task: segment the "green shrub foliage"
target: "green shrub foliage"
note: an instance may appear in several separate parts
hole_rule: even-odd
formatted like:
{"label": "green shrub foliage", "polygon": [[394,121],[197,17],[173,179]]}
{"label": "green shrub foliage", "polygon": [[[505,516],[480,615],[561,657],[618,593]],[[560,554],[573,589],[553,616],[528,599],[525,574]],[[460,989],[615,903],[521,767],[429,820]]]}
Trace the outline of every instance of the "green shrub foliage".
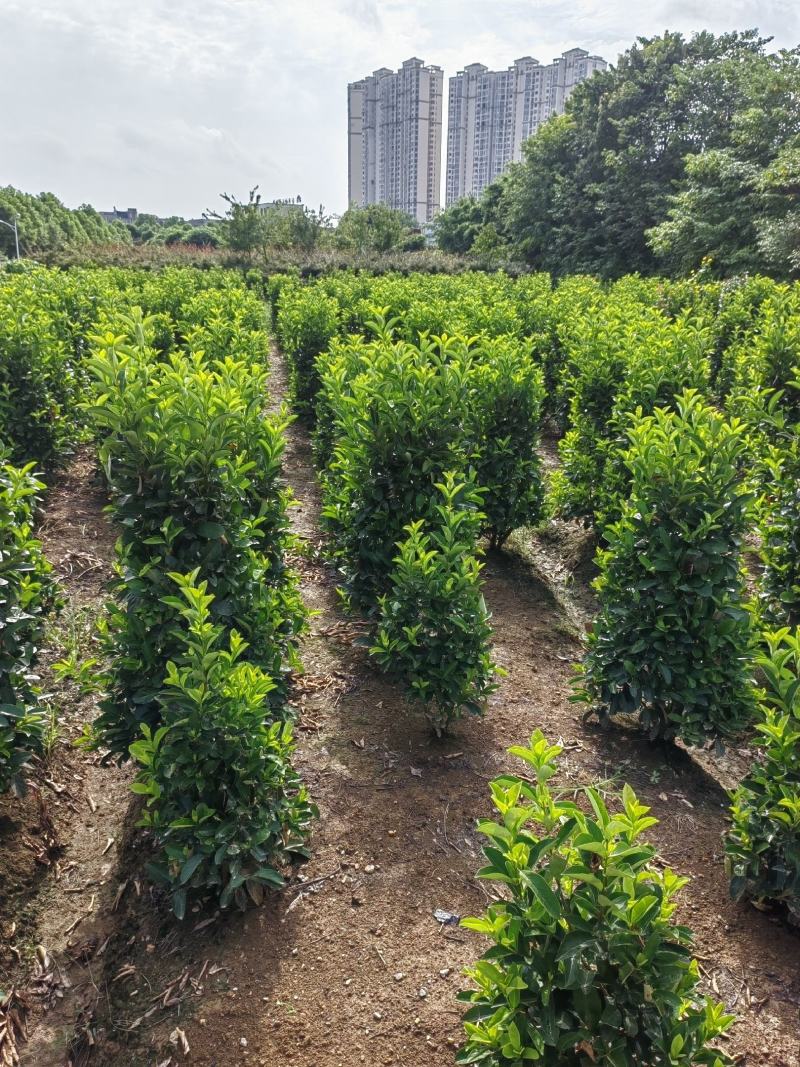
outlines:
{"label": "green shrub foliage", "polygon": [[489,615],[480,589],[480,564],[477,558],[476,538],[481,520],[480,495],[471,483],[459,482],[451,472],[437,487],[442,502],[435,504],[436,516],[427,526],[421,519],[406,526],[407,537],[399,543],[389,592],[379,599],[380,611],[377,635],[370,651],[380,665],[404,681],[410,698],[423,704],[437,733],[441,733],[466,710],[477,715],[484,711],[486,697],[497,687],[493,679],[496,670],[491,658]]}
{"label": "green shrub foliage", "polygon": [[731,881],[731,895],[737,900],[747,897],[759,903],[773,901],[784,905],[792,921],[800,926],[800,630],[785,628],[765,633],[767,650],[759,656],[758,663],[766,682],[759,707],[758,729],[760,749],[752,770],[732,796],[732,825],[726,839],[726,865]]}
{"label": "green shrub foliage", "polygon": [[[580,518],[587,524],[595,524],[600,530],[619,517],[620,509],[629,492],[629,476],[622,458],[627,445],[626,433],[632,413],[650,414],[657,406],[671,403],[675,394],[688,388],[706,390],[709,380],[709,332],[684,316],[671,323],[663,314],[628,298],[616,307],[610,298],[599,324],[587,320],[574,329],[572,362],[565,387],[570,395],[570,427],[559,445],[563,464],[553,479],[553,503],[557,512],[567,518]],[[625,290],[615,294],[615,300],[620,300]]]}
{"label": "green shrub foliage", "polygon": [[332,551],[340,567],[345,589],[359,607],[371,610],[388,587],[397,546],[409,521],[427,522],[437,514],[438,485],[448,470],[464,470],[469,449],[465,440],[465,422],[469,422],[469,369],[472,357],[463,339],[424,340],[419,347],[403,342],[380,342],[370,348],[356,375],[328,397],[334,439],[333,456],[323,478],[323,520],[331,536]]}
{"label": "green shrub foliage", "polygon": [[34,509],[44,485],[33,476],[32,464],[18,469],[0,455],[0,793],[10,788],[19,795],[24,789],[24,771],[32,756],[40,751],[44,727],[44,716],[38,708],[33,671],[44,614],[55,606],[57,599],[49,565],[43,556],[40,542],[33,537],[32,526]]}
{"label": "green shrub foliage", "polygon": [[153,730],[145,723],[142,737],[129,749],[140,767],[133,789],[147,798],[140,825],[150,829],[163,856],[148,868],[153,879],[169,887],[175,915],[183,919],[189,895],[205,900],[213,895],[221,907],[262,902],[264,890],[284,885],[280,867],[307,854],[303,840],[315,810],[290,761],[293,749],[291,724],[271,718],[268,698],[275,683],[259,666],[242,660],[247,645],[236,629],[227,632],[211,621],[212,597],[196,572],[187,576],[171,575],[181,595],[167,598],[173,611],[186,621],[182,655],[168,664],[163,690],[159,695],[161,725]]}
{"label": "green shrub foliage", "polygon": [[722,1006],[699,995],[697,964],[691,957],[691,931],[673,923],[674,897],[687,880],[656,864],[656,850],[642,840],[643,833],[657,822],[626,785],[618,811],[609,811],[597,789],[585,789],[588,812],[574,801],[560,799],[549,785],[561,747],[551,746],[537,730],[529,746],[510,749],[526,763],[526,778],[505,774],[491,784],[496,820],[483,820],[477,828],[490,840],[484,851],[488,863],[477,876],[495,883],[504,898],[490,906],[483,917],[463,920],[462,925],[488,936],[492,946],[468,973],[476,987],[460,995],[469,1008],[465,1016],[466,1040],[456,1062],[494,1067],[515,1067],[531,1061],[555,1067],[723,1067],[733,1061],[710,1044],[732,1023]]}
{"label": "green shrub foliage", "polygon": [[761,502],[759,529],[764,567],[762,582],[762,594],[766,613],[777,623],[787,622],[792,626],[800,625],[800,423],[791,433],[787,433],[778,446],[770,447],[763,461],[766,485]]}
{"label": "green shrub foliage", "polygon": [[338,301],[314,288],[288,285],[280,290],[276,324],[276,333],[282,348],[288,358],[290,367],[290,382],[294,407],[299,413],[308,414],[313,413],[313,403],[319,388],[319,377],[316,364],[317,357],[328,349],[329,344],[338,333],[340,317]]}
{"label": "green shrub foliage", "polygon": [[59,328],[57,317],[59,310],[54,301],[37,292],[34,278],[22,275],[15,278],[13,284],[0,285],[0,437],[11,450],[12,458],[19,463],[32,460],[39,464],[52,464],[63,456],[77,436],[75,423],[80,383],[74,354]]}
{"label": "green shrub foliage", "polygon": [[677,403],[677,412],[658,408],[652,416],[637,416],[629,432],[631,445],[625,460],[632,477],[631,495],[619,520],[606,530],[607,548],[598,550],[600,613],[591,631],[576,698],[592,704],[602,722],[621,713],[637,713],[650,738],[679,736],[690,745],[737,733],[752,715],[753,699],[748,680],[752,637],[741,563],[741,544],[746,528],[750,498],[743,485],[741,466],[746,443],[742,425],[728,422],[689,391]]}
{"label": "green shrub foliage", "polygon": [[482,531],[488,534],[492,547],[500,547],[517,527],[537,524],[543,516],[544,488],[540,461],[537,453],[544,386],[542,370],[533,363],[524,346],[505,338],[483,342],[474,350],[475,361],[470,373],[472,392],[471,416],[473,423],[470,436],[474,444],[474,455],[469,459],[482,495],[481,509],[486,517]]}
{"label": "green shrub foliage", "polygon": [[159,717],[158,696],[168,661],[178,656],[182,624],[165,598],[171,588],[169,573],[177,568],[198,569],[214,597],[211,612],[216,623],[237,628],[248,643],[247,657],[259,663],[274,679],[270,700],[276,709],[285,704],[289,670],[295,662],[295,645],[305,619],[294,574],[285,566],[284,554],[289,542],[287,513],[289,496],[280,479],[286,415],[265,418],[266,372],[257,365],[228,359],[207,364],[202,354],[177,352],[162,360],[140,344],[108,335],[90,365],[96,381],[96,399],[89,412],[94,425],[103,436],[100,455],[112,495],[112,510],[121,528],[116,602],[110,606],[109,645],[113,663],[109,691],[94,731],[113,753],[123,758],[143,723],[156,727]]}

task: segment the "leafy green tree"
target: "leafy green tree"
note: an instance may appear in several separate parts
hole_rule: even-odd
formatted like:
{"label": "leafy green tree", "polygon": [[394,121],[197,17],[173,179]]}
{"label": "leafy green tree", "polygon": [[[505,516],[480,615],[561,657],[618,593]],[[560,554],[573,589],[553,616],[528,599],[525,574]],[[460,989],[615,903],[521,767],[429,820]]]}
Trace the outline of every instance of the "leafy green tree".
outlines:
{"label": "leafy green tree", "polygon": [[[651,273],[659,268],[659,255],[680,270],[690,258],[695,266],[708,254],[718,254],[720,274],[741,270],[741,241],[751,260],[761,255],[747,198],[759,195],[759,173],[799,132],[797,58],[794,53],[766,54],[765,43],[754,31],[717,36],[704,31],[687,40],[676,32],[637,41],[620,59],[616,67],[585,80],[571,95],[566,114],[548,121],[524,147],[523,160],[505,176],[498,216],[513,252],[536,267],[559,275],[585,272],[614,278],[632,270]],[[687,235],[691,238],[689,251],[683,247]],[[738,258],[727,262],[732,250]]]}
{"label": "leafy green tree", "polygon": [[232,251],[247,254],[252,254],[263,245],[265,234],[265,217],[260,208],[261,199],[257,186],[249,191],[247,201],[241,201],[234,195],[226,193],[219,194],[228,206],[224,214],[211,211],[206,213],[209,218],[217,221],[220,228],[223,244]]}
{"label": "leafy green tree", "polygon": [[434,222],[434,233],[438,247],[443,251],[456,254],[465,254],[470,250],[484,223],[483,210],[479,201],[475,197],[467,196],[454,201],[437,216]]}
{"label": "leafy green tree", "polygon": [[415,228],[415,224],[411,218],[403,212],[392,208],[385,204],[377,203],[360,207],[352,206],[342,215],[335,232],[335,242],[338,247],[359,252],[386,252],[398,249],[411,234]]}
{"label": "leafy green tree", "polygon": [[666,220],[647,232],[654,251],[667,271],[674,274],[686,274],[704,265],[721,274],[753,272],[763,269],[765,259],[758,246],[757,218],[759,171],[755,165],[738,160],[727,150],[715,150],[687,158],[683,190],[674,197]]}
{"label": "leafy green tree", "polygon": [[[67,209],[52,193],[42,193],[37,196],[24,193],[10,186],[0,188],[0,218],[5,222],[17,221],[21,255],[31,255],[95,243],[114,244],[131,244],[130,231],[121,223],[107,223],[90,205],[83,205],[76,210]],[[15,241],[13,232],[5,226],[0,226],[0,256],[13,258],[15,254]]]}

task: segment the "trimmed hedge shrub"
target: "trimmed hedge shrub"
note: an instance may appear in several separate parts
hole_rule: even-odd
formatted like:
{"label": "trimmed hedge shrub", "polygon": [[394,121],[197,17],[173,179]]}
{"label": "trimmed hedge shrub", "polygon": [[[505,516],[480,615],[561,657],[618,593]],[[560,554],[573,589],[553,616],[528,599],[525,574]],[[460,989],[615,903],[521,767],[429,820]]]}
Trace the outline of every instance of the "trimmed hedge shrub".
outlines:
{"label": "trimmed hedge shrub", "polygon": [[481,592],[476,540],[482,517],[479,509],[481,496],[472,483],[459,481],[454,474],[446,474],[444,483],[436,485],[442,502],[435,504],[437,517],[426,524],[421,519],[406,526],[407,537],[398,544],[390,591],[379,599],[380,610],[377,633],[371,653],[382,667],[405,682],[409,697],[425,707],[437,734],[443,733],[464,711],[482,715],[487,696],[498,687],[493,679],[497,669],[492,661],[490,616]]}
{"label": "trimmed hedge shrub", "polygon": [[435,518],[439,484],[448,470],[464,470],[471,449],[465,440],[465,422],[469,424],[471,355],[464,340],[451,338],[423,341],[419,347],[402,342],[374,344],[355,377],[328,398],[334,440],[333,455],[323,476],[323,521],[329,533],[332,552],[340,568],[345,589],[359,608],[372,610],[388,587],[397,545],[408,522]]}
{"label": "trimmed hedge shrub", "polygon": [[764,570],[762,580],[762,596],[767,615],[778,624],[786,622],[793,626],[800,625],[800,423],[793,432],[785,434],[780,447],[771,446],[764,460],[765,487],[761,501],[759,529]]}
{"label": "trimmed hedge shrub", "polygon": [[627,785],[618,810],[610,812],[597,789],[583,791],[589,814],[574,801],[560,799],[549,787],[562,746],[550,745],[538,730],[528,746],[509,749],[526,764],[526,777],[503,775],[490,784],[497,820],[483,820],[477,827],[490,841],[484,848],[487,863],[477,876],[495,884],[502,899],[489,906],[483,917],[462,920],[462,926],[486,935],[492,946],[468,973],[475,986],[459,996],[469,1007],[464,1019],[467,1038],[456,1062],[494,1067],[516,1067],[532,1061],[550,1067],[726,1067],[733,1060],[710,1044],[734,1021],[722,1005],[700,996],[698,964],[691,958],[691,931],[674,923],[675,896],[688,880],[656,864],[656,850],[641,838],[656,822]]}
{"label": "trimmed hedge shrub", "polygon": [[624,458],[632,477],[631,495],[619,520],[605,531],[608,547],[598,551],[600,613],[589,636],[589,648],[579,674],[577,699],[590,703],[603,723],[621,713],[636,714],[651,738],[679,736],[691,746],[739,733],[753,714],[754,700],[749,680],[753,636],[741,564],[741,544],[747,528],[749,495],[743,485],[742,462],[746,443],[742,424],[727,422],[690,390],[677,403],[677,412],[658,408],[652,416],[637,416],[629,432],[631,446]]}
{"label": "trimmed hedge shrub", "polygon": [[33,672],[44,615],[57,604],[56,590],[51,578],[51,567],[42,554],[41,543],[33,537],[33,513],[44,485],[34,477],[32,464],[19,468],[12,465],[0,453],[0,794],[10,788],[19,795],[24,791],[24,771],[32,756],[41,751],[45,717],[38,708]]}
{"label": "trimmed hedge shrub", "polygon": [[212,894],[221,907],[261,903],[265,890],[284,885],[280,867],[307,854],[303,841],[315,810],[290,761],[293,750],[292,725],[271,718],[268,698],[276,683],[258,666],[242,660],[247,645],[235,628],[226,633],[211,621],[212,597],[196,572],[187,576],[171,575],[181,595],[167,598],[173,611],[185,620],[182,655],[169,663],[159,700],[161,725],[154,730],[143,724],[143,736],[129,748],[140,768],[132,790],[148,798],[140,824],[151,830],[164,858],[148,867],[152,879],[170,888],[173,909],[178,918],[184,918],[189,895],[205,900]]}
{"label": "trimmed hedge shrub", "polygon": [[791,920],[800,926],[800,631],[785,628],[764,634],[767,650],[758,657],[758,664],[767,684],[761,696],[757,726],[760,748],[752,770],[732,796],[732,825],[725,842],[726,867],[731,880],[731,895],[736,901],[746,897],[758,903],[769,901],[783,903]]}
{"label": "trimmed hedge shrub", "polygon": [[340,311],[338,302],[312,286],[307,287],[287,285],[281,289],[275,321],[276,333],[280,344],[289,361],[291,390],[294,409],[304,415],[312,414],[314,401],[320,385],[316,362],[318,356],[326,351],[339,332],[340,322]]}
{"label": "trimmed hedge shrub", "polygon": [[277,710],[285,704],[289,671],[296,663],[296,640],[306,621],[294,575],[285,565],[285,550],[289,543],[287,510],[289,495],[280,478],[286,416],[265,417],[266,372],[255,365],[228,359],[207,366],[202,355],[177,353],[162,361],[148,350],[111,337],[90,364],[96,380],[96,402],[89,411],[94,425],[104,436],[99,453],[112,494],[112,511],[121,527],[116,604],[110,605],[108,636],[113,662],[108,698],[95,725],[96,736],[122,759],[144,722],[155,728],[159,720],[158,698],[167,664],[181,649],[181,622],[165,598],[172,588],[169,574],[177,568],[197,569],[213,595],[212,619],[223,627],[236,626],[248,643],[248,656],[269,672],[275,683],[269,699]]}

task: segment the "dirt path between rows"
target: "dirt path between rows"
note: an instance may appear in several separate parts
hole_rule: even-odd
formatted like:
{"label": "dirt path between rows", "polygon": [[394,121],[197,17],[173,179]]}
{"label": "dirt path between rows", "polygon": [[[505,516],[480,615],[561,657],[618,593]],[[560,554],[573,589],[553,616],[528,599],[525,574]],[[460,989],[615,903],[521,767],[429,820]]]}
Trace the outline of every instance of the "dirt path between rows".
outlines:
{"label": "dirt path between rows", "polygon": [[[694,879],[682,896],[679,918],[694,928],[706,980],[741,1017],[727,1045],[747,1064],[800,1066],[800,938],[763,913],[729,902],[720,856],[727,800],[717,781],[679,750],[655,748],[624,732],[602,734],[581,725],[579,709],[568,703],[571,664],[580,654],[575,611],[552,593],[535,554],[520,551],[494,554],[485,562],[486,599],[494,615],[496,657],[508,673],[483,720],[466,719],[450,739],[439,743],[352,641],[357,627],[339,611],[334,575],[317,557],[300,559],[303,596],[315,615],[302,651],[306,672],[295,693],[300,713],[297,764],[321,810],[311,841],[312,857],[297,883],[244,916],[199,912],[178,926],[157,894],[127,890],[114,914],[114,932],[91,977],[102,994],[96,1001],[92,1056],[82,1062],[119,1067],[260,1065],[264,1067],[451,1067],[462,1032],[455,994],[462,986],[461,970],[485,949],[481,937],[437,920],[436,911],[460,917],[483,910],[490,889],[474,879],[481,860],[475,821],[489,812],[488,780],[514,763],[505,748],[526,738],[536,726],[565,744],[562,783],[629,781],[663,823],[652,833],[665,861]],[[319,498],[306,425],[294,423],[289,431],[284,473],[298,500],[293,527],[312,544],[320,543]],[[141,878],[141,856],[135,835],[122,850],[115,885]],[[285,393],[285,367],[275,355],[272,385],[276,398]],[[541,544],[542,553],[553,559],[552,545]],[[33,1067],[48,1061],[22,1058]]]}
{"label": "dirt path between rows", "polygon": [[[95,624],[103,609],[116,534],[104,515],[105,494],[97,476],[92,447],[81,448],[45,497],[43,517],[37,531],[65,598],[62,613],[47,626],[39,666],[44,704],[53,708],[56,729],[44,761],[34,768],[29,795],[21,803],[6,795],[0,803],[0,887],[0,918],[4,927],[0,950],[0,985],[19,990],[20,1016],[26,1018],[27,1042],[19,1048],[20,1063],[33,1067],[62,1067],[67,1061],[74,1034],[91,1016],[100,993],[96,980],[115,921],[113,907],[118,887],[117,864],[123,824],[130,805],[129,772],[101,766],[98,757],[76,749],[73,743],[96,713],[96,697],[83,695],[74,681],[61,682],[52,671],[53,662],[73,652],[81,659],[97,654]],[[46,837],[53,838],[52,848],[42,847]]]}

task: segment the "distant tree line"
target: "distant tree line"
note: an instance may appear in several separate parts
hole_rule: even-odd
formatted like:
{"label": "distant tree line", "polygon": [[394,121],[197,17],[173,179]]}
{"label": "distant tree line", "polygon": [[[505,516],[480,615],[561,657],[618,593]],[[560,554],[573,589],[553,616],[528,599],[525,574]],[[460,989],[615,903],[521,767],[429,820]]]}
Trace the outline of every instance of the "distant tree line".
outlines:
{"label": "distant tree line", "polygon": [[521,261],[554,274],[589,273],[612,278],[629,272],[683,274],[701,269],[718,277],[756,270],[783,278],[800,274],[800,49],[770,53],[755,30],[718,36],[704,31],[687,40],[679,32],[637,41],[610,70],[596,74],[574,90],[564,115],[546,122],[524,146],[523,159],[490,185],[479,199],[465,198],[450,205],[436,220],[437,245],[445,251]]}
{"label": "distant tree line", "polygon": [[[303,255],[319,250],[357,254],[418,251],[426,247],[426,239],[410,216],[382,204],[349,208],[338,221],[321,207],[313,210],[298,200],[263,204],[256,187],[244,201],[230,194],[222,194],[225,206],[221,211],[206,211],[201,227],[178,216],[163,218],[141,212],[133,223],[120,220],[108,222],[88,204],[74,210],[66,208],[51,192],[32,196],[9,187],[0,190],[0,219],[6,222],[18,221],[21,254],[31,256],[90,246],[117,245],[154,247],[191,246],[203,249],[219,249],[240,258],[269,261],[276,251]],[[0,256],[14,257],[14,233],[5,227],[0,227]]]}
{"label": "distant tree line", "polygon": [[235,252],[250,255],[278,250],[293,250],[307,252],[324,249],[363,253],[399,251],[418,251],[426,247],[426,239],[409,215],[383,204],[372,204],[364,207],[350,206],[335,224],[334,217],[326,213],[324,208],[312,209],[298,202],[263,204],[256,187],[245,201],[225,192],[222,197],[228,207],[222,212],[208,212],[208,217],[216,221],[223,246]]}
{"label": "distant tree line", "polygon": [[[131,236],[126,226],[120,222],[108,223],[88,204],[75,209],[66,208],[53,193],[27,194],[8,186],[0,188],[0,220],[13,224],[16,217],[21,255],[32,255],[44,251],[54,251],[75,246],[104,243],[131,243]],[[15,255],[14,233],[5,226],[0,226],[0,256],[11,258]]]}

